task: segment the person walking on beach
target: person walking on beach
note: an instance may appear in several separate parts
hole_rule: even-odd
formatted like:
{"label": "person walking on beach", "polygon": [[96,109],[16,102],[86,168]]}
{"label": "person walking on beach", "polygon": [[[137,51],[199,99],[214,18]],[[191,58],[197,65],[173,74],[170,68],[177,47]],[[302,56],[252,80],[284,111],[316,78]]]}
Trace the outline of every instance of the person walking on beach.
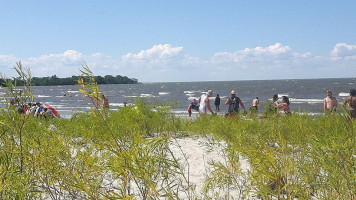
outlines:
{"label": "person walking on beach", "polygon": [[215,104],[215,109],[216,111],[220,111],[220,107],[219,109],[220,103],[220,98],[218,93],[215,99],[214,106]]}
{"label": "person walking on beach", "polygon": [[199,112],[200,116],[203,116],[207,114],[207,110],[209,110],[214,116],[214,113],[211,108],[210,103],[209,96],[210,98],[213,94],[213,91],[212,90],[208,90],[207,94],[203,94],[199,99]]}
{"label": "person walking on beach", "polygon": [[350,92],[350,96],[345,99],[344,103],[344,107],[346,107],[349,111],[350,117],[353,121],[354,120],[356,119],[356,91],[355,89],[351,89]]}
{"label": "person walking on beach", "polygon": [[228,114],[227,112],[226,116],[233,116],[239,113],[239,107],[241,104],[241,106],[244,110],[244,114],[246,111],[245,107],[244,105],[240,98],[235,95],[237,95],[236,91],[232,90],[230,94],[231,96],[230,98],[226,100],[225,105],[228,105]]}
{"label": "person walking on beach", "polygon": [[336,112],[336,110],[338,103],[336,98],[332,96],[332,94],[331,90],[327,90],[327,96],[328,97],[324,98],[324,111],[325,113],[329,113]]}

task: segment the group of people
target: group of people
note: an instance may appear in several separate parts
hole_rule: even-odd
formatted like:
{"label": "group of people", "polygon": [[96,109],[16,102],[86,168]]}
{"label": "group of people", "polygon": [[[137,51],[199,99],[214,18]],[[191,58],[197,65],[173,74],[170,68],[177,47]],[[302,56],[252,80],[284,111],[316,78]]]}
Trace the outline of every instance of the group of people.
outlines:
{"label": "group of people", "polygon": [[[225,103],[224,104],[229,107],[228,108],[228,112],[224,115],[227,116],[233,116],[239,113],[240,107],[244,110],[243,113],[247,113],[246,108],[242,101],[237,95],[236,91],[232,90],[230,94],[230,98],[226,99]],[[210,97],[214,96],[213,95],[213,92],[214,91],[210,90],[206,93],[208,94],[203,94],[199,99],[198,104],[199,102],[199,107],[198,111],[201,116],[207,114],[208,111],[215,115],[214,111],[211,109],[209,96]],[[257,96],[252,102],[251,113],[255,113],[257,115],[259,100]],[[218,112],[220,111],[220,104],[221,100],[219,94],[217,94],[214,103],[215,107],[215,111]],[[190,112],[189,107],[188,108],[188,112]],[[189,113],[189,116],[191,116],[191,113]]]}
{"label": "group of people", "polygon": [[[344,100],[343,105],[349,112],[350,118],[352,119],[356,119],[356,90],[354,89],[350,89],[349,94],[349,96]],[[338,102],[336,98],[332,95],[332,91],[331,90],[327,90],[327,95],[324,99],[324,106],[323,106],[325,114],[326,113],[331,113],[336,112],[338,104]]]}
{"label": "group of people", "polygon": [[[189,116],[191,116],[191,112],[194,108],[198,111],[201,116],[207,114],[208,111],[215,115],[215,114],[210,105],[210,100],[209,98],[213,96],[213,91],[211,90],[207,90],[209,91],[205,94],[201,95],[201,96],[197,102],[194,98],[194,100],[188,107],[188,112]],[[238,114],[240,106],[246,113],[246,109],[243,103],[240,98],[235,95],[237,95],[236,91],[232,90],[230,94],[232,96],[225,101],[225,105],[228,105],[228,111],[227,115],[233,115]],[[219,112],[220,110],[220,102],[221,100],[219,94],[217,94],[214,104],[215,106],[215,111]],[[259,103],[258,97],[256,97],[256,98],[253,102],[253,106],[257,112],[257,107]]]}
{"label": "group of people", "polygon": [[[216,114],[212,109],[210,105],[210,100],[209,98],[213,96],[213,91],[209,89],[206,94],[201,95],[198,101],[194,100],[188,107],[188,113],[190,118],[192,113],[192,109],[199,111],[200,116],[206,115],[209,112],[214,115]],[[237,95],[236,91],[232,90],[230,94],[231,96],[225,101],[225,105],[228,106],[228,111],[224,116],[233,116],[239,113],[240,107],[244,110],[243,113],[247,113],[245,106],[242,101]],[[291,114],[290,107],[290,102],[288,96],[282,96],[282,102],[278,102],[279,99],[278,94],[274,94],[272,98],[273,102],[270,106],[276,113],[280,113],[278,111],[280,108],[285,114],[289,115]],[[349,93],[351,95],[344,100],[344,106],[349,112],[351,120],[356,118],[356,89],[351,89]],[[331,113],[336,111],[338,104],[337,99],[332,96],[331,90],[327,90],[327,96],[324,100],[324,113]],[[259,103],[259,99],[257,96],[252,102],[250,109],[251,115],[257,116]],[[220,112],[220,102],[221,100],[219,94],[217,94],[214,103],[216,112]]]}
{"label": "group of people", "polygon": [[52,113],[54,112],[50,109],[49,109],[43,104],[39,102],[35,103],[29,103],[23,106],[20,106],[16,100],[12,99],[10,101],[11,106],[17,107],[16,108],[17,112],[22,113],[27,115],[31,115],[36,117],[53,118],[57,117],[58,116],[57,113]]}

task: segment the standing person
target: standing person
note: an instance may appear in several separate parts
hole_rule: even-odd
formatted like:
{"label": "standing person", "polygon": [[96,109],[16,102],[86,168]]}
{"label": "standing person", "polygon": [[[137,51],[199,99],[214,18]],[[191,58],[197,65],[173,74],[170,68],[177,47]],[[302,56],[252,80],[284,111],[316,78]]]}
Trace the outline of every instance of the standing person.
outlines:
{"label": "standing person", "polygon": [[259,99],[257,96],[252,102],[252,107],[255,108],[256,112],[258,110],[259,100]]}
{"label": "standing person", "polygon": [[194,108],[194,106],[195,106],[193,102],[191,102],[188,107],[188,113],[190,118],[192,113],[192,108]]}
{"label": "standing person", "polygon": [[109,104],[108,99],[106,96],[105,97],[103,93],[102,96],[102,100],[104,108],[109,108]]}
{"label": "standing person", "polygon": [[195,99],[193,99],[193,102],[194,106],[192,108],[199,112],[199,102]]}
{"label": "standing person", "polygon": [[206,115],[207,114],[207,110],[209,110],[214,116],[214,113],[211,108],[210,103],[209,96],[210,98],[213,94],[213,91],[212,90],[208,90],[207,94],[203,94],[199,99],[199,112],[200,116]]}
{"label": "standing person", "polygon": [[278,107],[284,109],[282,110],[286,113],[285,114],[289,115],[291,114],[290,109],[290,105],[289,98],[286,96],[282,96],[282,103],[278,104]]}
{"label": "standing person", "polygon": [[250,108],[251,114],[255,115],[253,116],[257,115],[258,111],[259,99],[257,96],[252,102],[252,107]]}
{"label": "standing person", "polygon": [[278,109],[277,111],[278,107],[278,98],[279,100],[278,94],[274,94],[272,98],[272,102],[269,101],[270,103],[267,109],[265,110],[264,115],[265,116],[274,115],[274,114],[278,116],[279,114]]}
{"label": "standing person", "polygon": [[332,94],[331,90],[327,90],[327,96],[328,97],[324,98],[324,112],[327,113],[335,112],[337,107],[338,103],[336,98],[332,96]]}
{"label": "standing person", "polygon": [[278,101],[279,99],[278,94],[274,94],[273,97],[273,108],[274,106],[277,110],[278,106]]}
{"label": "standing person", "polygon": [[215,109],[216,111],[220,111],[220,107],[219,109],[220,103],[220,98],[218,93],[215,99],[214,106],[215,104]]}
{"label": "standing person", "polygon": [[246,111],[245,107],[244,105],[240,98],[236,96],[237,94],[233,89],[230,94],[231,94],[231,96],[230,98],[226,100],[225,105],[228,105],[228,112],[226,116],[232,116],[239,113],[239,107],[241,104],[241,106],[244,110],[245,113]]}
{"label": "standing person", "polygon": [[351,89],[350,92],[350,96],[346,98],[344,102],[344,106],[348,106],[346,107],[349,111],[350,117],[353,121],[354,120],[356,119],[356,91],[355,89]]}
{"label": "standing person", "polygon": [[278,101],[279,99],[278,94],[274,94],[273,97],[273,102],[272,107],[276,108],[275,109],[276,114],[277,113],[278,105]]}

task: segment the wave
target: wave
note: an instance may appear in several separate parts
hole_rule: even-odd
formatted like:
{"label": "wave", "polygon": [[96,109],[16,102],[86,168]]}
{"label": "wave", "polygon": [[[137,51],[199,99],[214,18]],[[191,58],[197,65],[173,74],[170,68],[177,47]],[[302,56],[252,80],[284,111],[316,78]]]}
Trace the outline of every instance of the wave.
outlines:
{"label": "wave", "polygon": [[198,100],[199,98],[200,97],[196,97],[190,96],[192,97],[188,97],[188,100],[193,101],[194,99]]}
{"label": "wave", "polygon": [[290,100],[289,98],[290,102],[297,103],[307,103],[311,104],[318,103],[323,103],[324,99],[304,99],[290,98]]}
{"label": "wave", "polygon": [[141,94],[140,97],[151,97],[149,98],[154,97],[156,97],[152,94]]}
{"label": "wave", "polygon": [[159,95],[167,95],[171,92],[159,92]]}
{"label": "wave", "polygon": [[50,97],[52,96],[41,95],[39,95],[35,97],[41,98],[45,98]]}
{"label": "wave", "polygon": [[197,92],[198,91],[184,91],[184,94],[193,94]]}
{"label": "wave", "polygon": [[287,93],[281,93],[283,94],[278,94],[278,97],[281,98],[283,96],[287,96],[288,98],[289,94]]}
{"label": "wave", "polygon": [[[120,107],[124,107],[124,103],[109,103],[109,106],[115,106]],[[126,105],[129,106],[129,104]]]}
{"label": "wave", "polygon": [[339,93],[340,98],[341,97],[345,97],[349,96],[349,93]]}

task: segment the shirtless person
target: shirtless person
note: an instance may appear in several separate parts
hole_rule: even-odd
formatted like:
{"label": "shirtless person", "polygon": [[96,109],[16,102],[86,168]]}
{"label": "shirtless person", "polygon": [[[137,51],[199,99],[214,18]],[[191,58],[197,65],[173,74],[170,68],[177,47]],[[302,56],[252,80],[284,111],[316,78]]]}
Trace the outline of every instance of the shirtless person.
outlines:
{"label": "shirtless person", "polygon": [[259,100],[259,99],[257,96],[252,102],[252,107],[256,108],[256,110],[258,110]]}
{"label": "shirtless person", "polygon": [[213,92],[214,91],[210,90],[206,93],[208,94],[204,94],[200,97],[199,102],[200,103],[199,108],[199,112],[200,116],[206,115],[207,114],[207,110],[209,110],[214,116],[214,113],[211,108],[210,103],[209,96],[210,98],[213,94]]}
{"label": "shirtless person", "polygon": [[253,116],[257,115],[258,111],[259,99],[257,96],[252,102],[252,107],[250,108],[251,114],[255,115]]}
{"label": "shirtless person", "polygon": [[328,113],[331,112],[335,112],[337,107],[338,103],[336,98],[332,96],[332,94],[331,90],[327,90],[327,96],[328,97],[324,98],[324,112]]}

